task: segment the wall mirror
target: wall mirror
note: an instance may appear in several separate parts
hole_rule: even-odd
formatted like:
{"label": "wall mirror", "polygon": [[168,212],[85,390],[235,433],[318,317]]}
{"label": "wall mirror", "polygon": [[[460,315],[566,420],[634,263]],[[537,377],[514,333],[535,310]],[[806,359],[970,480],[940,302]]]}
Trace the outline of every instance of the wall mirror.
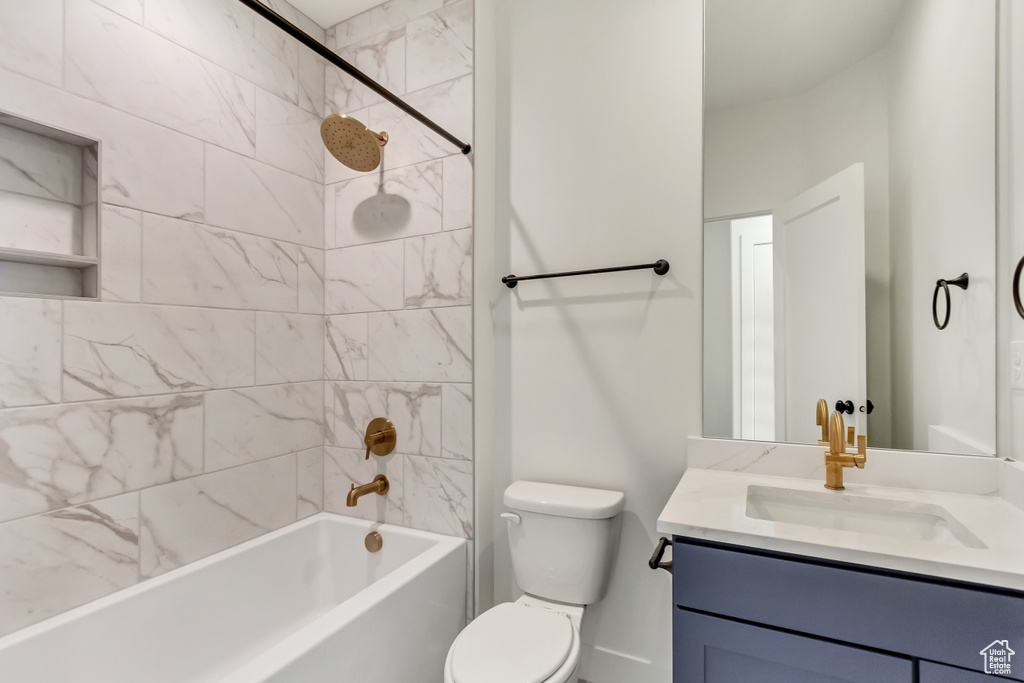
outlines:
{"label": "wall mirror", "polygon": [[995,293],[996,185],[996,0],[705,0],[704,245],[704,436],[815,444],[822,434],[815,424],[816,401],[823,399],[875,447],[994,456],[996,434]]}

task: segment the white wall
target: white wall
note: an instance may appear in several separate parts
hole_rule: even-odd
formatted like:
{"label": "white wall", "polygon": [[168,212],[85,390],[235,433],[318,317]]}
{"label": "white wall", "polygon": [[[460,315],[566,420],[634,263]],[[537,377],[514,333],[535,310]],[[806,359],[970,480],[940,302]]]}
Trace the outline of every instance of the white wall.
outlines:
{"label": "white wall", "polygon": [[[865,163],[865,246],[867,358],[868,395],[877,407],[891,406],[889,271],[888,82],[887,50],[883,49],[800,95],[707,113],[705,136],[705,217],[713,218],[760,212],[772,209],[856,162]],[[871,444],[883,447],[891,446],[891,411],[883,409],[872,414],[868,427]]]}
{"label": "white wall", "polygon": [[[969,3],[953,0],[909,0],[890,40],[890,218],[893,301],[893,369],[895,442],[906,448],[927,449],[927,425],[944,425],[995,449],[995,265],[992,256],[995,252],[995,146],[992,133],[995,110],[993,37],[995,32],[994,3]],[[947,330],[937,331],[932,320],[931,301],[936,279],[957,277],[966,270],[971,277],[968,291],[952,290],[952,315]]]}
{"label": "white wall", "polygon": [[[671,577],[645,566],[656,539],[655,520],[685,467],[685,436],[701,433],[701,3],[697,0],[646,0],[642,3],[522,0],[498,3],[493,35],[477,34],[477,45],[495,44],[494,89],[489,104],[495,111],[495,246],[492,254],[477,252],[478,274],[490,277],[476,289],[490,304],[476,307],[493,334],[495,411],[508,404],[508,433],[492,433],[492,447],[481,444],[477,452],[495,457],[489,482],[478,471],[477,488],[487,487],[500,510],[500,489],[509,478],[526,478],[623,490],[626,494],[623,533],[609,595],[585,615],[583,678],[600,683],[671,680]],[[664,279],[648,271],[527,283],[510,292],[497,282],[503,265],[520,274],[650,261],[666,257],[673,267]],[[513,597],[502,527],[494,527],[495,600]],[[477,181],[485,176],[478,163],[488,154],[479,139]]]}

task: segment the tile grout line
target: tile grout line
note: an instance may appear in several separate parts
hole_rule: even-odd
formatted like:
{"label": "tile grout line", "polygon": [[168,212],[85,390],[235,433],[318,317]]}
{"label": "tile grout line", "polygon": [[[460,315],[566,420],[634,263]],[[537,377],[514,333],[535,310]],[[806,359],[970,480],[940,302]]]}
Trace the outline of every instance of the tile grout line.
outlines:
{"label": "tile grout line", "polygon": [[0,521],[0,527],[9,524],[33,518],[46,516],[60,511],[103,502],[116,498],[134,495],[139,495],[141,507],[141,494],[150,490],[199,479],[203,477],[215,475],[287,457],[294,454],[307,452],[321,447],[315,445],[309,447],[256,459],[213,470],[208,472],[204,471],[188,476],[145,486],[121,491],[107,495],[64,505],[60,507],[11,518]]}

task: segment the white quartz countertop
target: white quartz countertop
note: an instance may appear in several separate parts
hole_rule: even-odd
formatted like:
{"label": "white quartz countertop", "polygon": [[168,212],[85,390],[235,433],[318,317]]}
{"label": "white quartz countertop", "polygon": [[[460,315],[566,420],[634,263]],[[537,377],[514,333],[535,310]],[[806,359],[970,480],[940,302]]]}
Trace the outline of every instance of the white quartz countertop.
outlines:
{"label": "white quartz countertop", "polygon": [[928,541],[766,520],[747,515],[748,488],[752,486],[803,492],[826,492],[822,480],[691,468],[686,471],[659,517],[657,529],[662,533],[890,569],[1024,591],[1024,511],[996,495],[977,495],[908,489],[846,482],[846,489],[834,495],[866,497],[881,500],[940,506],[982,542],[985,547],[961,547]]}

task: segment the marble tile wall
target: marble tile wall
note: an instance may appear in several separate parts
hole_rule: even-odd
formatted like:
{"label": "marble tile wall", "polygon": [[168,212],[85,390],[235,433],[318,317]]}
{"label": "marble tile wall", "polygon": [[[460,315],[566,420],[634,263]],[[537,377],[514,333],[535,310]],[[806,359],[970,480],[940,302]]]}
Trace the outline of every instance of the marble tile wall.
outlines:
{"label": "marble tile wall", "polygon": [[[0,2],[0,110],[101,141],[101,301],[0,297],[0,636],[323,510],[472,538],[472,170],[467,157],[263,22],[235,0],[38,0],[28,3]],[[282,0],[265,1],[469,142],[472,134],[472,0],[391,0],[325,32]],[[319,144],[318,124],[326,112],[350,113],[391,135],[381,173],[357,174],[338,164]],[[400,436],[395,454],[363,461],[362,436],[367,422],[378,414],[392,418]],[[366,481],[379,471],[391,477],[391,494],[347,509],[344,501],[349,485]]]}
{"label": "marble tile wall", "polygon": [[[322,510],[324,457],[324,159],[317,129],[324,109],[324,63],[234,0],[37,0],[0,3],[0,110],[101,141],[101,301],[0,297],[0,636]],[[60,185],[70,152],[56,143],[41,169],[0,163],[0,186],[20,193],[26,222],[39,207],[75,202],[78,188]],[[70,251],[68,236],[21,232],[16,246]],[[280,0],[272,4],[323,40],[324,32]],[[0,130],[0,148],[17,151],[19,133]],[[4,233],[9,235],[11,211],[4,211]]]}
{"label": "marble tile wall", "polygon": [[[325,391],[324,508],[332,512],[473,538],[472,355],[472,169],[468,159],[443,140],[341,72],[328,69],[325,78],[326,111],[347,114],[389,135],[382,170],[364,175],[352,172],[325,153],[325,312],[324,363]],[[464,140],[472,143],[473,0],[390,0],[327,30],[327,45]],[[394,454],[365,461],[362,440],[366,424],[375,416],[388,416],[395,424],[399,440]],[[368,482],[380,472],[387,475],[392,485],[388,496],[363,498],[354,509],[345,506],[349,486]]]}
{"label": "marble tile wall", "polygon": [[0,247],[64,254],[82,254],[82,173],[83,151],[81,147],[0,123],[0,214],[3,218],[4,229],[0,233]]}

